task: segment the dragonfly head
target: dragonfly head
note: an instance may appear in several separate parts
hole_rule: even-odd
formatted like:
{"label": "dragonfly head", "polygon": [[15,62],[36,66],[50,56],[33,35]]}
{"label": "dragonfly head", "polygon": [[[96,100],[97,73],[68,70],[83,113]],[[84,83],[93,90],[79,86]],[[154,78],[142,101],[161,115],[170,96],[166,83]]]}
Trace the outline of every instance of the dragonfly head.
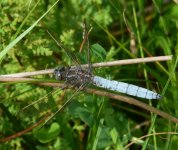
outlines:
{"label": "dragonfly head", "polygon": [[55,78],[58,80],[63,80],[64,79],[63,75],[64,77],[64,73],[66,69],[64,66],[61,66],[57,67],[54,71]]}

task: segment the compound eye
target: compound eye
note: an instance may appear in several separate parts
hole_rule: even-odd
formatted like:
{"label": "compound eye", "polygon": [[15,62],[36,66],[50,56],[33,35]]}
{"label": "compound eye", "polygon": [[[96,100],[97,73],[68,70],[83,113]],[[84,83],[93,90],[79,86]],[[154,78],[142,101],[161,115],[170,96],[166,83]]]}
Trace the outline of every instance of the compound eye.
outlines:
{"label": "compound eye", "polygon": [[55,78],[58,80],[62,80],[62,72],[61,68],[56,68],[54,71]]}

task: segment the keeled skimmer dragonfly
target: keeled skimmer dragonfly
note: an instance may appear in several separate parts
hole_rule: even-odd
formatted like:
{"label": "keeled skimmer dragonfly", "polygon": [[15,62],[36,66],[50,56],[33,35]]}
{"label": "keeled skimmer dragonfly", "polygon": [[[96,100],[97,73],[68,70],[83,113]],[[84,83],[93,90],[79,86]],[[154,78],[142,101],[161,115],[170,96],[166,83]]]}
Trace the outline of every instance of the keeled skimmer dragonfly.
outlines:
{"label": "keeled skimmer dragonfly", "polygon": [[[114,81],[115,80],[110,80],[97,76],[93,75],[92,70],[92,66],[90,62],[90,51],[88,37],[88,36],[90,32],[89,30],[87,33],[85,29],[84,36],[85,34],[83,42],[88,42],[88,49],[87,53],[88,59],[88,68],[87,70],[82,68],[78,63],[76,57],[75,59],[74,55],[70,55],[71,58],[76,62],[77,66],[75,67],[74,68],[61,66],[55,69],[54,74],[57,80],[62,80],[66,82],[68,84],[79,87],[83,87],[87,85],[88,84],[92,84],[102,88],[108,89],[109,90],[118,92],[142,98],[149,99],[160,99],[161,97],[161,95],[152,91],[148,90],[149,89],[144,88],[134,85],[122,82]],[[52,37],[54,39],[58,46],[59,46],[66,51],[63,46]]]}

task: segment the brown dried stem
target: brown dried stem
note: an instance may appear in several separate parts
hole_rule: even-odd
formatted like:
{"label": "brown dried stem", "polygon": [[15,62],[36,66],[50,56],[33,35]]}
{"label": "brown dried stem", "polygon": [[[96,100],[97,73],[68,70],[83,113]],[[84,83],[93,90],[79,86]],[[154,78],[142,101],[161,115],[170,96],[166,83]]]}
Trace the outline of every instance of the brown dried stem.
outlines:
{"label": "brown dried stem", "polygon": [[[165,61],[172,60],[172,55],[168,55],[170,56],[159,56],[155,57],[139,58],[133,59],[121,60],[105,62],[98,63],[92,64],[92,67],[96,68],[99,67],[107,67],[114,66],[127,65],[132,64],[145,63],[152,62]],[[26,77],[45,74],[50,74],[54,72],[54,69],[48,69],[46,70],[42,70],[31,72],[18,73],[5,75],[0,75],[0,79],[2,77]],[[85,68],[86,67],[88,67],[88,64],[83,64],[85,65],[80,65]],[[73,66],[71,67],[76,67],[74,66]]]}
{"label": "brown dried stem", "polygon": [[6,142],[16,138],[26,133],[27,132],[31,131],[33,129],[38,126],[45,121],[45,119],[50,115],[48,114],[45,116],[38,122],[32,126],[24,130],[14,134],[10,136],[6,137],[2,139],[0,139],[0,143]]}

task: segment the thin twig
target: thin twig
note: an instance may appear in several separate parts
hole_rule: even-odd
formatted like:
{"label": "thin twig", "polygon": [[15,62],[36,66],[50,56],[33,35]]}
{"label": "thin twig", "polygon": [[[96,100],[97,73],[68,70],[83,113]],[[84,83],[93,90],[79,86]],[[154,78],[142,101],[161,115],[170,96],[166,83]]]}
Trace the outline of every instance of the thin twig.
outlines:
{"label": "thin twig", "polygon": [[[121,60],[105,62],[98,63],[92,64],[92,67],[96,68],[99,67],[105,67],[114,66],[127,65],[132,64],[145,63],[161,61],[165,61],[172,60],[172,55],[167,55],[169,56],[159,56],[155,57],[139,58],[133,59]],[[0,79],[2,77],[26,77],[39,75],[50,74],[54,72],[54,69],[48,69],[46,70],[42,70],[31,72],[18,73],[5,75],[0,75]],[[88,64],[83,64],[85,65],[80,65],[85,68],[86,67],[88,67]],[[74,67],[76,66],[71,66]]]}
{"label": "thin twig", "polygon": [[8,77],[4,76],[0,76],[0,82],[35,82],[39,81],[39,79],[27,78],[20,77],[16,77],[6,76]]}
{"label": "thin twig", "polygon": [[43,123],[45,119],[50,115],[48,114],[45,116],[38,122],[32,126],[24,130],[14,134],[5,138],[1,139],[0,138],[0,143],[6,142],[16,138],[26,133],[27,132],[31,131],[33,129],[38,126],[42,123]]}
{"label": "thin twig", "polygon": [[178,133],[176,132],[158,132],[160,133],[156,133],[145,135],[137,139],[135,138],[133,138],[133,141],[125,146],[124,149],[125,150],[129,148],[129,147],[135,143],[140,141],[141,140],[150,136],[161,135],[178,135]]}
{"label": "thin twig", "polygon": [[[172,55],[168,55],[170,56],[161,56],[153,57],[139,58],[131,59],[123,60],[113,61],[101,63],[96,63],[91,66],[95,67],[105,67],[114,66],[127,65],[132,64],[145,63],[154,62],[161,61],[165,61],[172,60]],[[85,67],[87,67],[87,65],[82,65]]]}

